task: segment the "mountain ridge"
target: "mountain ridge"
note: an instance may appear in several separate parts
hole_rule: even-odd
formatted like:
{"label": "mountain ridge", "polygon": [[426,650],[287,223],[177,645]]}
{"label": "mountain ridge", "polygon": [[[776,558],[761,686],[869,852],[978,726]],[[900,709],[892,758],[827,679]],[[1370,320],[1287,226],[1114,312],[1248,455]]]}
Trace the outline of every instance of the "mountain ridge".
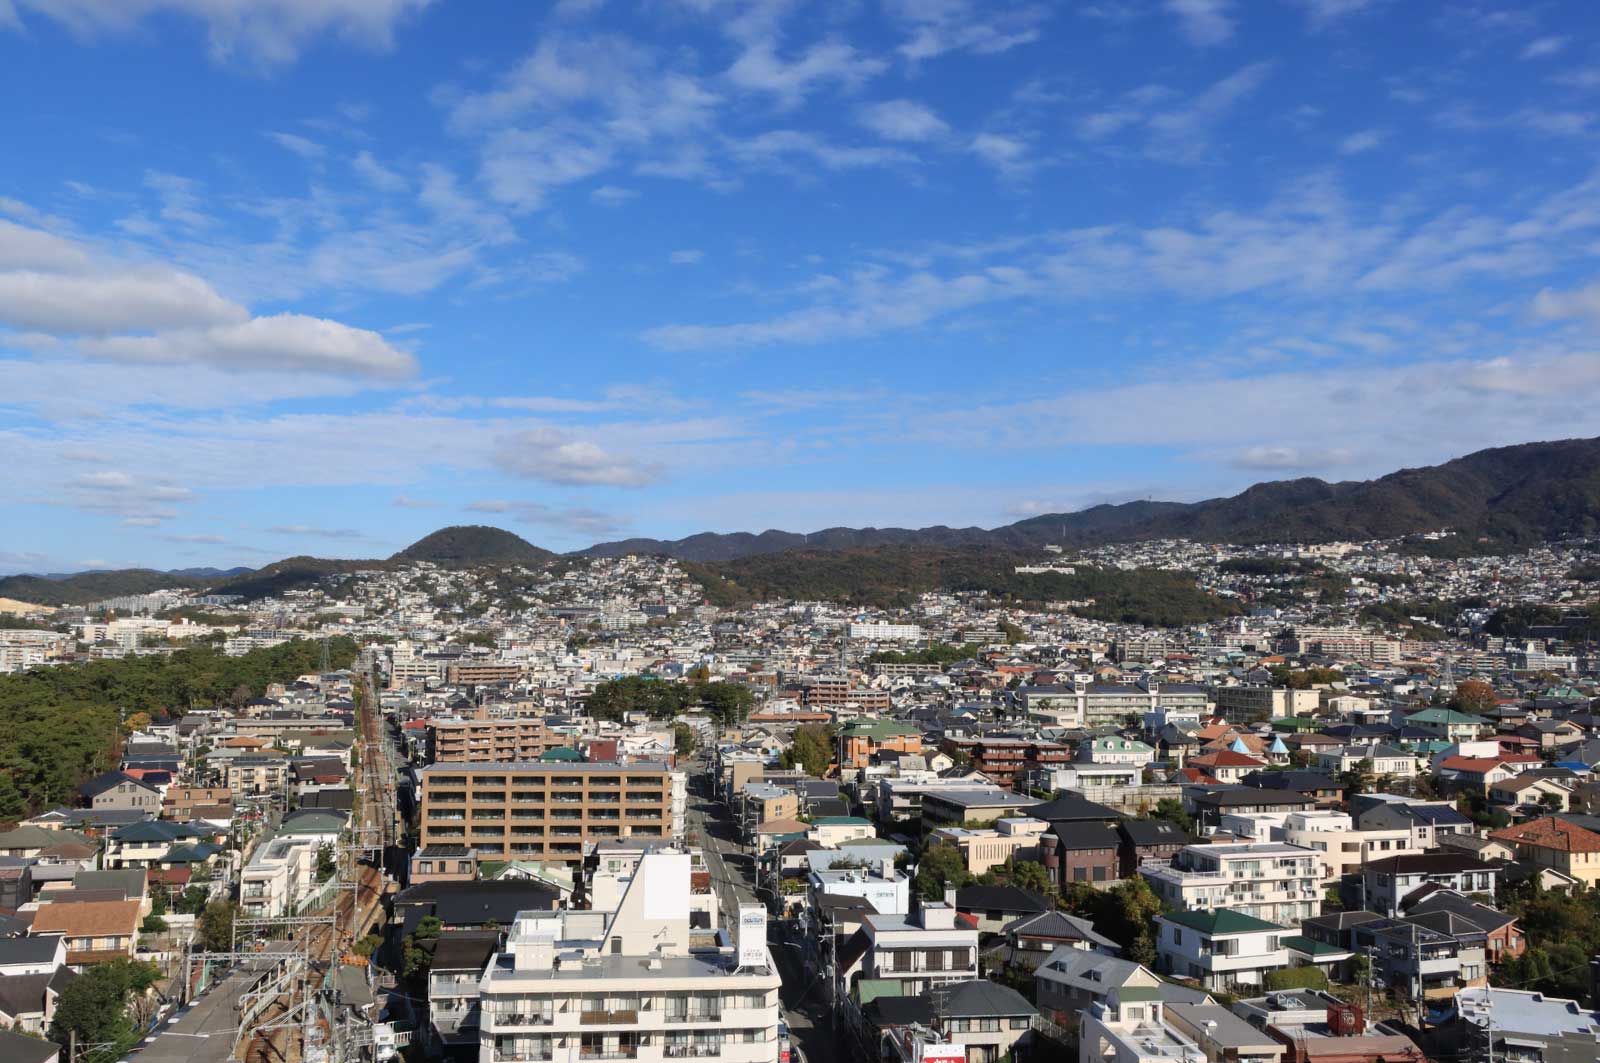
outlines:
{"label": "mountain ridge", "polygon": [[[761,532],[701,533],[674,540],[636,538],[595,544],[565,556],[586,557],[659,554],[694,563],[721,564],[778,553],[856,552],[880,548],[981,549],[1035,552],[1047,544],[1075,547],[1166,538],[1247,544],[1403,538],[1448,527],[1469,547],[1482,539],[1495,548],[1515,548],[1562,538],[1600,536],[1600,439],[1570,439],[1488,448],[1434,466],[1408,467],[1371,480],[1330,482],[1310,477],[1257,483],[1234,495],[1188,503],[1142,500],[1031,517],[1000,527],[853,528],[838,526],[802,534],[772,528]],[[484,525],[457,525],[439,529],[386,559],[356,560],[293,556],[255,570],[226,570],[213,577],[199,570],[130,569],[0,577],[0,597],[68,605],[171,587],[202,588],[257,597],[313,584],[329,575],[423,560],[451,567],[481,564],[542,564],[559,557],[507,530]]]}

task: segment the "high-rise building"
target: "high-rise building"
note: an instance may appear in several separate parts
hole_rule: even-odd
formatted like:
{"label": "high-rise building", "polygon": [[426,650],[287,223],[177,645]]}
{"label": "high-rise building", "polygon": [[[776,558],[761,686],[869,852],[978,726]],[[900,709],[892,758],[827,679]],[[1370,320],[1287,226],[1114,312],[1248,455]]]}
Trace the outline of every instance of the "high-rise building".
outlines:
{"label": "high-rise building", "polygon": [[568,910],[519,912],[503,951],[492,962],[480,981],[481,1029],[479,1063],[576,1063],[588,1060],[636,1060],[642,1063],[713,1056],[724,1063],[776,1063],[779,1059],[779,975],[766,944],[766,911],[754,906],[740,910],[730,944],[714,931],[691,928],[691,856],[685,852],[645,853],[614,912]]}
{"label": "high-rise building", "polygon": [[465,845],[482,859],[581,862],[587,844],[603,840],[681,837],[685,828],[686,777],[659,763],[564,762],[435,764],[422,771],[421,845]]}

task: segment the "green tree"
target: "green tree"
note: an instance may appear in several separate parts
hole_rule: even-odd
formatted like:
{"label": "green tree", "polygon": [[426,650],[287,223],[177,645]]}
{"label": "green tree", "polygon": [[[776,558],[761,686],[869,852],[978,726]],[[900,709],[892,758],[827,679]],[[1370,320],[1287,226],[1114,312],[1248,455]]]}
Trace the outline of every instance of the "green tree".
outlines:
{"label": "green tree", "polygon": [[432,959],[432,947],[424,947],[423,943],[432,941],[438,938],[442,930],[442,922],[433,916],[427,916],[420,920],[412,933],[407,936],[403,944],[403,972],[405,977],[414,981],[425,979],[431,967]]}
{"label": "green tree", "polygon": [[324,844],[318,848],[316,857],[315,878],[316,883],[323,883],[333,877],[337,870],[334,850],[332,844]]}
{"label": "green tree", "polygon": [[144,993],[160,975],[153,965],[120,958],[109,962],[94,965],[66,985],[58,999],[49,1034],[51,1040],[64,1045],[75,1032],[80,1045],[103,1044],[113,1047],[103,1054],[105,1058],[118,1058],[138,1039],[128,1012],[128,1006],[133,992]]}
{"label": "green tree", "polygon": [[217,900],[206,903],[196,922],[196,935],[201,948],[205,951],[230,951],[233,944],[234,921],[237,913],[237,906],[232,900]]}
{"label": "green tree", "polygon": [[683,723],[676,723],[673,728],[675,750],[680,757],[692,756],[698,747],[699,743],[694,731],[691,727]]}
{"label": "green tree", "polygon": [[1172,823],[1180,829],[1189,832],[1193,830],[1193,818],[1183,807],[1180,799],[1167,797],[1160,799],[1151,814],[1152,818],[1165,820]]}
{"label": "green tree", "polygon": [[972,877],[959,850],[946,842],[937,842],[925,848],[918,862],[914,883],[919,896],[926,901],[942,901],[947,887],[961,888],[971,883]]}
{"label": "green tree", "polygon": [[175,911],[180,914],[191,914],[198,915],[206,906],[209,894],[205,886],[195,885],[190,885],[183,890],[175,904]]}
{"label": "green tree", "polygon": [[826,775],[833,760],[833,742],[831,729],[815,724],[806,724],[796,728],[792,736],[790,748],[783,753],[782,762],[788,768],[799,767],[812,777],[821,778]]}
{"label": "green tree", "polygon": [[1003,876],[1010,885],[1048,897],[1055,893],[1055,884],[1051,880],[1049,873],[1041,863],[1029,860],[1017,861],[1014,855],[1008,858],[1004,866]]}

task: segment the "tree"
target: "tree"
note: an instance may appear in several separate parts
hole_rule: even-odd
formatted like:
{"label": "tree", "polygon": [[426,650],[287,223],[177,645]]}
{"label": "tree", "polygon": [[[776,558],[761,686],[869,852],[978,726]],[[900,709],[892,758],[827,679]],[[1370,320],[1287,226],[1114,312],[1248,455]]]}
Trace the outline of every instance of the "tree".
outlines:
{"label": "tree", "polygon": [[1183,831],[1191,832],[1193,828],[1193,818],[1183,807],[1180,799],[1167,797],[1160,799],[1151,814],[1151,818],[1169,821]]}
{"label": "tree", "polygon": [[144,934],[157,934],[166,932],[169,928],[167,921],[161,916],[152,913],[144,918],[139,931]]}
{"label": "tree", "polygon": [[333,877],[337,869],[334,850],[332,844],[324,844],[318,848],[316,858],[315,879],[317,883],[322,883]]}
{"label": "tree", "polygon": [[180,895],[174,907],[176,912],[180,914],[199,914],[206,906],[209,894],[205,887],[198,885],[189,885]]}
{"label": "tree", "polygon": [[1053,894],[1055,885],[1051,880],[1048,871],[1039,862],[1026,860],[1018,862],[1014,855],[1008,858],[1004,866],[1004,876],[1010,885],[1049,897]]}
{"label": "tree", "polygon": [[1459,684],[1449,702],[1449,707],[1460,712],[1478,715],[1484,714],[1494,708],[1497,703],[1496,695],[1492,685],[1485,681],[1468,679]]}
{"label": "tree", "polygon": [[66,985],[57,1001],[55,1014],[49,1030],[50,1039],[64,1046],[74,1032],[80,1045],[101,1044],[112,1046],[113,1050],[104,1054],[106,1058],[118,1058],[138,1039],[128,1012],[130,993],[147,991],[160,974],[151,964],[119,958],[112,961],[94,965]]}
{"label": "tree", "polygon": [[919,896],[926,901],[942,901],[947,887],[960,888],[970,884],[972,877],[959,850],[946,842],[937,842],[925,848],[918,863],[916,875],[914,881]]}
{"label": "tree", "polygon": [[674,723],[674,745],[676,753],[681,757],[692,756],[698,747],[698,741],[692,728],[683,723]]}
{"label": "tree", "polygon": [[403,944],[403,973],[406,978],[416,981],[426,978],[432,964],[432,949],[422,944],[438,938],[442,930],[442,922],[431,915],[420,920],[412,934],[407,936]]}
{"label": "tree", "polygon": [[382,939],[377,934],[368,934],[352,944],[352,952],[357,956],[365,958],[370,956],[382,943]]}
{"label": "tree", "polygon": [[149,894],[151,905],[151,914],[157,916],[163,916],[167,914],[169,909],[169,901],[166,888],[158,883],[150,885]]}
{"label": "tree", "polygon": [[129,732],[139,731],[149,727],[152,721],[149,712],[138,711],[130,714],[124,721],[124,725]]}
{"label": "tree", "polygon": [[818,778],[826,776],[833,759],[832,746],[832,736],[829,729],[815,724],[806,724],[796,728],[792,736],[790,748],[784,752],[783,763],[787,768],[801,767],[808,775]]}
{"label": "tree", "polygon": [[223,952],[231,950],[233,945],[234,920],[237,912],[237,906],[232,900],[219,900],[206,903],[196,922],[197,938],[203,950]]}

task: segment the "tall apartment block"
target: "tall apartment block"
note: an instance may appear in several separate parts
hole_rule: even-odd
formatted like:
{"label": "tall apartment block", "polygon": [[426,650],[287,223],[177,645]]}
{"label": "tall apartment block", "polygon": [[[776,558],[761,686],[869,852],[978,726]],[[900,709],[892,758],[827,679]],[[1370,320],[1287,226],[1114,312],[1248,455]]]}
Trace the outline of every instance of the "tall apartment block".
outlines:
{"label": "tall apartment block", "polygon": [[479,984],[481,1011],[480,1063],[580,1063],[591,1060],[634,1060],[643,1063],[710,1057],[725,1063],[778,1063],[782,1047],[779,1035],[779,975],[767,947],[765,911],[757,906],[741,909],[729,940],[712,930],[691,927],[691,856],[680,852],[646,853],[614,912],[567,910],[519,912],[503,951],[491,961]]}
{"label": "tall apartment block", "polygon": [[570,739],[567,735],[547,730],[543,718],[529,718],[438,720],[428,723],[429,763],[502,763],[537,759],[550,750],[561,747]]}
{"label": "tall apartment block", "polygon": [[582,862],[586,844],[606,840],[682,837],[687,797],[686,777],[659,763],[496,763],[434,764],[422,771],[421,846],[465,846],[483,859]]}

